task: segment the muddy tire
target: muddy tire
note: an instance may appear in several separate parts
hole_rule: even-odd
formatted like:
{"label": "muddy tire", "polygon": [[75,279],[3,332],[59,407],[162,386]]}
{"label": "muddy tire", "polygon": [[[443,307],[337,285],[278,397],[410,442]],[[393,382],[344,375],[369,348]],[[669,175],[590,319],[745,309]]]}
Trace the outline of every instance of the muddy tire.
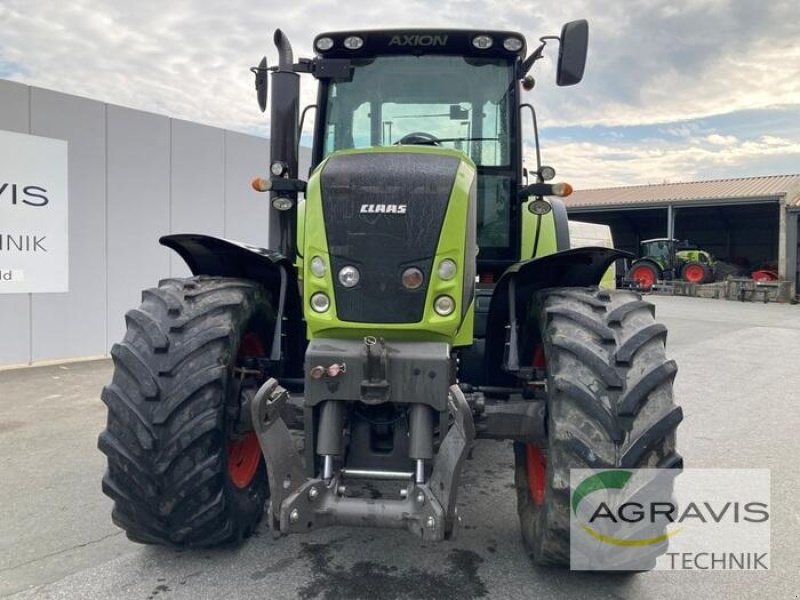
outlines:
{"label": "muddy tire", "polygon": [[112,519],[134,542],[182,546],[210,546],[238,542],[252,533],[261,518],[269,492],[265,466],[254,434],[235,433],[233,425],[238,416],[238,380],[233,373],[244,352],[261,354],[269,341],[274,319],[265,291],[250,281],[222,278],[192,278],[161,281],[160,287],[144,291],[142,305],[126,314],[127,331],[122,341],[111,349],[114,366],[113,380],[102,391],[102,399],[108,408],[107,427],[99,437],[98,448],[107,456],[108,464],[102,485],[104,493],[114,500]]}
{"label": "muddy tire", "polygon": [[[540,291],[531,302],[531,319],[538,323],[540,334],[533,345],[543,349],[547,373],[547,413],[548,439],[541,447],[515,443],[515,484],[524,546],[537,564],[570,566],[570,468],[680,468],[683,463],[675,448],[675,431],[682,418],[682,411],[673,402],[672,383],[678,367],[665,356],[666,328],[654,321],[654,307],[634,292],[598,290],[594,288],[561,288]],[[652,549],[657,553],[665,551],[662,547]]]}

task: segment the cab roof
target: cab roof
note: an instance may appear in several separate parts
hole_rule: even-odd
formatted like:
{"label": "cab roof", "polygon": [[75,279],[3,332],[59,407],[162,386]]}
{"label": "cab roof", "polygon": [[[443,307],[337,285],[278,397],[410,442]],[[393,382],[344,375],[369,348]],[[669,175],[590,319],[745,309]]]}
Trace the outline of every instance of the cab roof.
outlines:
{"label": "cab roof", "polygon": [[[314,51],[318,56],[326,58],[348,58],[369,57],[383,55],[409,55],[438,54],[494,58],[515,58],[524,59],[526,52],[526,39],[521,33],[510,31],[453,29],[388,29],[386,30],[368,30],[329,32],[318,34],[314,40]],[[345,39],[355,37],[362,38],[363,44],[357,49],[348,49],[345,45]],[[504,45],[508,39],[515,39],[522,44],[517,50],[508,50]],[[491,44],[487,48],[484,39],[483,44],[477,45],[473,42],[477,36],[486,36],[491,39]],[[333,43],[329,49],[321,50],[319,40],[329,38]]]}

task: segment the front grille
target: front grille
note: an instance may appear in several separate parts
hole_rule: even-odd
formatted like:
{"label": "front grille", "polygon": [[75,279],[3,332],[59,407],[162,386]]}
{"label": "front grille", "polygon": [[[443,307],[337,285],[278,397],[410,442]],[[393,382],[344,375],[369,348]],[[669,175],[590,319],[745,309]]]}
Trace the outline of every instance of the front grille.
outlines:
{"label": "front grille", "polygon": [[[337,315],[342,321],[380,323],[413,323],[422,320],[434,256],[459,163],[458,158],[419,153],[395,152],[367,152],[332,157],[321,174],[322,205],[333,274]],[[418,290],[409,290],[401,285],[401,272],[410,266],[420,267],[426,278]],[[338,281],[337,272],[347,264],[356,266],[361,274],[360,283],[353,288],[344,288]]]}

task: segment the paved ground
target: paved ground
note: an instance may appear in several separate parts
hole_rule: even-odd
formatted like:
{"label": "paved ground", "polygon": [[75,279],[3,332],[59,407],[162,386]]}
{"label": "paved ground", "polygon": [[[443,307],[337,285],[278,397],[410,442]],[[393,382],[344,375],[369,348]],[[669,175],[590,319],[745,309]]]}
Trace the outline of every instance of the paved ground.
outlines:
{"label": "paved ground", "polygon": [[305,599],[408,598],[560,598],[568,599],[732,598],[800,599],[800,510],[794,505],[800,481],[796,460],[800,422],[800,307],[663,297],[655,299],[659,318],[670,327],[669,350],[680,366],[675,393],[686,414],[678,442],[689,467],[770,467],[772,474],[772,571],[765,573],[655,572],[626,577],[546,570],[533,567],[522,551],[511,484],[511,452],[508,443],[481,442],[467,466],[467,486],[459,500],[466,527],[456,541],[427,546],[403,532],[334,528],[309,535],[274,539],[266,529],[239,549],[182,551],[133,545],[110,522],[110,501],[99,492],[105,458],[96,450],[96,438],[104,424],[104,408],[97,396],[112,372],[108,360],[0,373],[0,596],[19,598],[118,598],[171,600],[181,598],[301,598]]}

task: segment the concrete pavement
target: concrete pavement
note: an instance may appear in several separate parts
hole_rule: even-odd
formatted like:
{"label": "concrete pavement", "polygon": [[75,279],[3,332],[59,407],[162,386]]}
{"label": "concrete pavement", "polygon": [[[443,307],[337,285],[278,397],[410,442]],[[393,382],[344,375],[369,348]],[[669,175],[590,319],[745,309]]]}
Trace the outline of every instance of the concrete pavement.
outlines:
{"label": "concrete pavement", "polygon": [[680,364],[675,391],[686,417],[679,431],[679,448],[690,467],[770,467],[772,474],[772,570],[768,572],[655,572],[626,577],[534,568],[521,547],[512,484],[512,457],[509,443],[480,442],[468,464],[459,503],[465,526],[456,540],[440,544],[421,544],[418,539],[402,531],[333,528],[308,535],[275,539],[262,524],[257,536],[238,549],[183,551],[134,545],[110,522],[111,502],[99,491],[105,457],[96,450],[96,437],[104,426],[105,412],[98,393],[112,372],[109,360],[0,372],[0,596],[18,598],[302,598],[306,599],[373,598],[592,598],[781,598],[800,598],[800,540],[800,509],[796,508],[798,435],[800,428],[800,307],[653,296],[659,319],[669,327],[668,352]]}

